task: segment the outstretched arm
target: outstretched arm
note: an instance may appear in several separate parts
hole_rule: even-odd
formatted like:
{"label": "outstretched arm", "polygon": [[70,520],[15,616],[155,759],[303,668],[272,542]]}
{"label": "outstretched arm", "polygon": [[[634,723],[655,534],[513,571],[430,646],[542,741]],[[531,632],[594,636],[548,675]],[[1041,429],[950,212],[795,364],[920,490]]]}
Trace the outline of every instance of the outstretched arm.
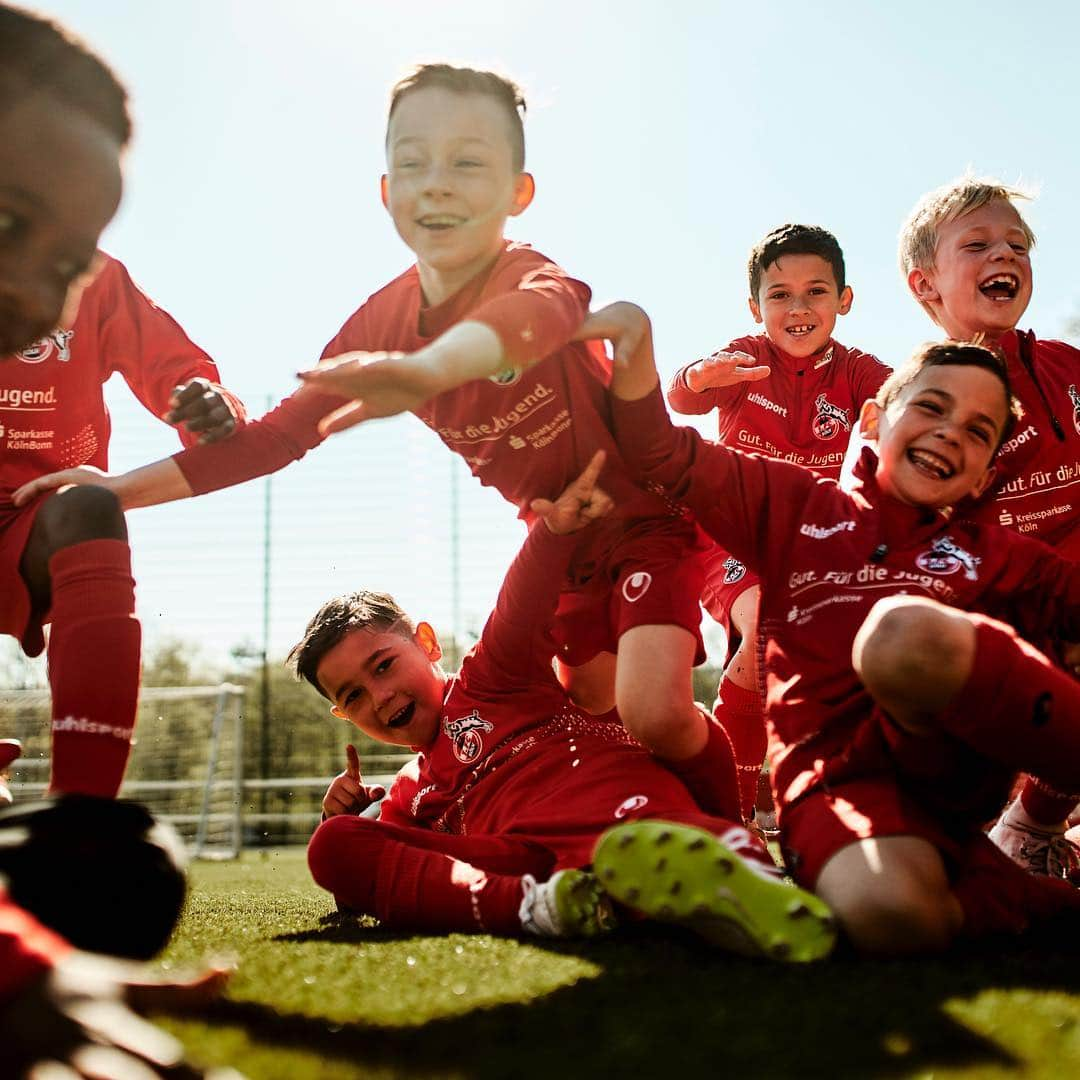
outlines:
{"label": "outstretched arm", "polygon": [[85,485],[100,486],[112,491],[120,501],[121,509],[126,510],[168,502],[190,497],[193,493],[184,474],[170,457],[122,474],[110,475],[90,466],[77,467],[37,477],[15,491],[12,497],[15,506],[23,506],[39,495],[65,487]]}
{"label": "outstretched arm", "polygon": [[428,346],[412,354],[351,352],[324,361],[316,368],[298,373],[298,377],[307,384],[355,400],[331,413],[320,422],[319,430],[323,437],[368,420],[415,410],[433,397],[470,381],[494,375],[508,365],[501,341],[493,328],[481,322],[467,321],[455,325]]}

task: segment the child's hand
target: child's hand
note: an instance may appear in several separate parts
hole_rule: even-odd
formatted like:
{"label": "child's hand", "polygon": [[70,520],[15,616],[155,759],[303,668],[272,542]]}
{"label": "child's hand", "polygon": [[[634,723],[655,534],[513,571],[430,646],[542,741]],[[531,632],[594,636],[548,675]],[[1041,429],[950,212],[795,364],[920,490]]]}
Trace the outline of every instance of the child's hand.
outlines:
{"label": "child's hand", "polygon": [[618,365],[629,365],[643,346],[647,345],[651,351],[652,328],[650,319],[645,311],[638,305],[620,300],[589,314],[575,335],[573,340],[605,339],[612,342],[614,362]]}
{"label": "child's hand", "polygon": [[354,398],[355,402],[331,413],[318,423],[320,434],[326,436],[371,419],[391,416],[414,410],[439,392],[442,388],[435,374],[418,354],[387,352],[350,352],[322,361],[316,368],[298,373],[298,377],[306,384],[328,392]]}
{"label": "child's hand", "polygon": [[322,805],[323,814],[327,817],[343,814],[357,815],[386,794],[385,789],[381,785],[365,786],[362,781],[358,754],[353,744],[346,746],[347,768],[332,781],[324,797]]}
{"label": "child's hand", "polygon": [[167,423],[185,426],[189,432],[201,433],[200,443],[216,442],[232,433],[236,426],[236,417],[231,403],[218,387],[205,378],[200,377],[193,379],[184,385],[175,387],[169,402],[170,410],[163,418]]}
{"label": "child's hand", "polygon": [[35,497],[48,491],[53,491],[68,486],[92,485],[113,489],[116,478],[92,466],[87,465],[63,470],[39,476],[18,488],[12,495],[12,502],[17,507],[24,506]]}
{"label": "child's hand", "polygon": [[596,485],[607,455],[600,449],[593,457],[580,476],[569,485],[553,502],[545,499],[535,499],[530,504],[531,510],[539,516],[552,533],[561,535],[577,531],[608,513],[614,504],[612,499]]}
{"label": "child's hand", "polygon": [[696,393],[712,388],[722,388],[743,382],[756,381],[766,378],[771,374],[771,368],[767,365],[758,365],[755,358],[744,352],[717,352],[691,366],[686,370],[685,379],[688,387]]}

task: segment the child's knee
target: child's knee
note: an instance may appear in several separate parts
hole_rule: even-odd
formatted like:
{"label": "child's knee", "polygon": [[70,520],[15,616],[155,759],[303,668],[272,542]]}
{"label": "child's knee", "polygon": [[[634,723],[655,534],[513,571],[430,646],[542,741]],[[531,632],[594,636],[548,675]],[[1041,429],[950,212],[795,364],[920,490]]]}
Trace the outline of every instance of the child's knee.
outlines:
{"label": "child's knee", "polygon": [[372,828],[378,826],[376,821],[345,814],[329,818],[320,825],[309,842],[307,853],[309,869],[315,882],[322,888],[337,896],[342,890],[346,868],[350,868],[354,871],[368,846],[367,839]]}
{"label": "child's knee", "polygon": [[87,485],[70,488],[48,499],[39,512],[38,521],[45,530],[50,549],[55,550],[78,543],[99,539],[127,539],[126,526],[119,500],[111,491],[99,486]]}
{"label": "child's knee", "polygon": [[874,698],[884,704],[907,700],[913,689],[929,684],[938,687],[961,680],[971,663],[974,633],[969,620],[934,601],[910,597],[896,596],[877,601],[858,632],[853,645],[852,661],[855,671]]}

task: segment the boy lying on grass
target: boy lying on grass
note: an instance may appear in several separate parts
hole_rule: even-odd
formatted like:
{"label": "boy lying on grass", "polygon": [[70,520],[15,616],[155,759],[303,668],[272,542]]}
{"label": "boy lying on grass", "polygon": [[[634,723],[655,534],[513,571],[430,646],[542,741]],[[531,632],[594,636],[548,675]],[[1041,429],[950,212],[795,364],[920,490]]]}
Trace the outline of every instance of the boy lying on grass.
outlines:
{"label": "boy lying on grass", "polygon": [[310,841],[309,862],[315,880],[347,908],[377,917],[388,927],[433,931],[475,931],[557,937],[595,935],[612,927],[611,897],[647,917],[682,924],[735,952],[803,962],[827,955],[835,939],[833,920],[821,900],[786,883],[765,849],[739,825],[735,769],[716,779],[717,797],[730,809],[724,818],[702,812],[682,782],[630,737],[619,723],[592,717],[574,705],[554,673],[549,629],[567,564],[579,540],[574,534],[607,514],[612,502],[596,485],[605,455],[597,453],[582,475],[555,499],[531,503],[538,520],[512,565],[480,640],[453,677],[441,671],[439,641],[428,623],[415,623],[385,594],[362,592],[332,599],[316,614],[291,656],[297,672],[332,702],[332,712],[379,741],[417,749],[420,756],[396,778],[376,820],[359,816],[382,792],[363,783],[354,749],[349,751],[349,768],[332,782],[323,803],[327,818]]}

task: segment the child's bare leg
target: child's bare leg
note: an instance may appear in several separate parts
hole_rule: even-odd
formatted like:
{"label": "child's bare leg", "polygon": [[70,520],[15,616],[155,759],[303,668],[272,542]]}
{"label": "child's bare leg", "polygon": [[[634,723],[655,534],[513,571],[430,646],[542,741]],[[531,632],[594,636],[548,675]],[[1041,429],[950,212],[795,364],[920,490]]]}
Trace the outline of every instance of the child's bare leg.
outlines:
{"label": "child's bare leg", "polygon": [[616,655],[609,652],[601,652],[594,658],[574,668],[556,661],[557,677],[572,699],[579,707],[593,715],[600,715],[610,712],[615,706],[615,685]]}
{"label": "child's bare leg", "polygon": [[998,763],[1039,777],[1063,793],[1080,790],[1080,685],[1012,631],[1010,627],[984,616],[966,613],[926,599],[894,597],[877,602],[855,638],[852,663],[868,690],[901,729],[916,736],[941,729]]}
{"label": "child's bare leg", "polygon": [[682,627],[671,625],[644,625],[631,628],[620,636],[616,680],[616,704],[625,727],[648,749],[678,775],[704,810],[729,819],[739,819],[737,778],[730,738],[693,700],[691,673],[698,645],[694,635]]}
{"label": "child's bare leg", "polygon": [[947,946],[963,925],[963,909],[951,891],[941,855],[929,841],[913,836],[895,836],[860,840],[841,849],[827,861],[818,877],[814,891],[831,907],[854,946],[868,953],[892,955],[937,951]]}

